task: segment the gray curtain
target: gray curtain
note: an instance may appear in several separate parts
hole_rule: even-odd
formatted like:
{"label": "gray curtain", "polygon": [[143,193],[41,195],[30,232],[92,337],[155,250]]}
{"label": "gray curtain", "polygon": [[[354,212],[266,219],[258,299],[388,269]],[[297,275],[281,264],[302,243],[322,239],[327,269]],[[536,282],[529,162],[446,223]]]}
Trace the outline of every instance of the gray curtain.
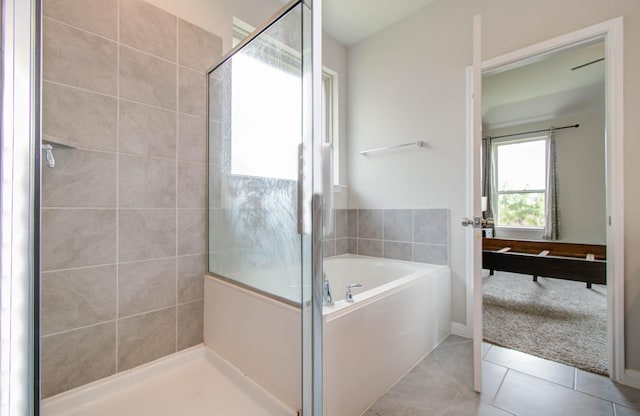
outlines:
{"label": "gray curtain", "polygon": [[543,236],[544,239],[553,240],[559,239],[559,224],[558,201],[558,187],[555,143],[555,128],[552,127],[546,142],[546,150],[547,164],[545,206],[545,226]]}
{"label": "gray curtain", "polygon": [[493,161],[492,142],[490,137],[482,140],[482,196],[487,197],[487,209],[484,213],[484,218],[495,218],[493,208],[494,202],[494,198],[496,194],[495,189],[495,182]]}

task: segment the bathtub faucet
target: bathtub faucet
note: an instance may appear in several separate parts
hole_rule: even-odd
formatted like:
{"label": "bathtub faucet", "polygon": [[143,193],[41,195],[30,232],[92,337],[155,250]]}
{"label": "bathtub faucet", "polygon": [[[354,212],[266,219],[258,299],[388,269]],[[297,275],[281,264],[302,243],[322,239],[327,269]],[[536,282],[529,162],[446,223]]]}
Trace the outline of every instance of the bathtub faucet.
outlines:
{"label": "bathtub faucet", "polygon": [[331,293],[329,282],[327,278],[325,273],[323,273],[324,280],[323,283],[323,293],[322,297],[323,301],[323,305],[327,305],[329,306],[334,304]]}
{"label": "bathtub faucet", "polygon": [[346,288],[345,300],[348,302],[354,302],[353,297],[353,295],[351,291],[352,288],[357,288],[362,287],[362,284],[360,283],[352,283],[354,284],[347,285]]}

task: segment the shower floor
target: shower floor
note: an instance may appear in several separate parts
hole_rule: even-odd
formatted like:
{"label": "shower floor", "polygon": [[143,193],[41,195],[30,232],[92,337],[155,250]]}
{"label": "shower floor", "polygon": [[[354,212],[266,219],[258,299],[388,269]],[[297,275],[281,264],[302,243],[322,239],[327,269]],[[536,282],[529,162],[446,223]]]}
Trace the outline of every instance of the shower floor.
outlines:
{"label": "shower floor", "polygon": [[204,345],[200,345],[164,358],[140,367],[44,400],[41,405],[41,416],[73,416],[77,415],[106,416],[152,415],[157,416],[194,416],[209,415],[232,416],[239,415],[272,416],[295,415],[295,412],[287,407]]}

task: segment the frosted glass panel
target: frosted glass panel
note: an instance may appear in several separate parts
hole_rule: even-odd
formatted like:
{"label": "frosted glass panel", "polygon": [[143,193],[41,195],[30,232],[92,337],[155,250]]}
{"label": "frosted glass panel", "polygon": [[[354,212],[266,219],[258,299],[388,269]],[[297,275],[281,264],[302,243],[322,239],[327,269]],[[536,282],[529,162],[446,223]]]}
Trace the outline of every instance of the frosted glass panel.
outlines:
{"label": "frosted glass panel", "polygon": [[210,272],[298,304],[301,296],[301,238],[297,230],[298,146],[302,140],[302,75],[301,50],[301,20],[299,8],[295,8],[209,74],[209,265]]}

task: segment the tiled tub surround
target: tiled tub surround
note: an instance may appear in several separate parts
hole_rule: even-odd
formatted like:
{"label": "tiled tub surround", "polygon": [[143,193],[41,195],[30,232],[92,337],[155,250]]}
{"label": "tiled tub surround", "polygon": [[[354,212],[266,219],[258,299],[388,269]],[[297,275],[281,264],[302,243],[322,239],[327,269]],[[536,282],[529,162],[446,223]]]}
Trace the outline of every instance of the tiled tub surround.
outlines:
{"label": "tiled tub surround", "polygon": [[205,71],[221,57],[222,39],[140,0],[44,0],[43,5],[43,135],[78,142],[78,150],[54,146],[56,167],[43,169],[42,204],[42,264],[41,287],[42,397],[47,397],[155,359],[202,342],[204,279],[206,268],[206,178]]}
{"label": "tiled tub surround", "polygon": [[449,209],[335,209],[334,234],[325,237],[323,244],[323,250],[325,257],[347,253],[442,265],[448,265],[449,229]]}

